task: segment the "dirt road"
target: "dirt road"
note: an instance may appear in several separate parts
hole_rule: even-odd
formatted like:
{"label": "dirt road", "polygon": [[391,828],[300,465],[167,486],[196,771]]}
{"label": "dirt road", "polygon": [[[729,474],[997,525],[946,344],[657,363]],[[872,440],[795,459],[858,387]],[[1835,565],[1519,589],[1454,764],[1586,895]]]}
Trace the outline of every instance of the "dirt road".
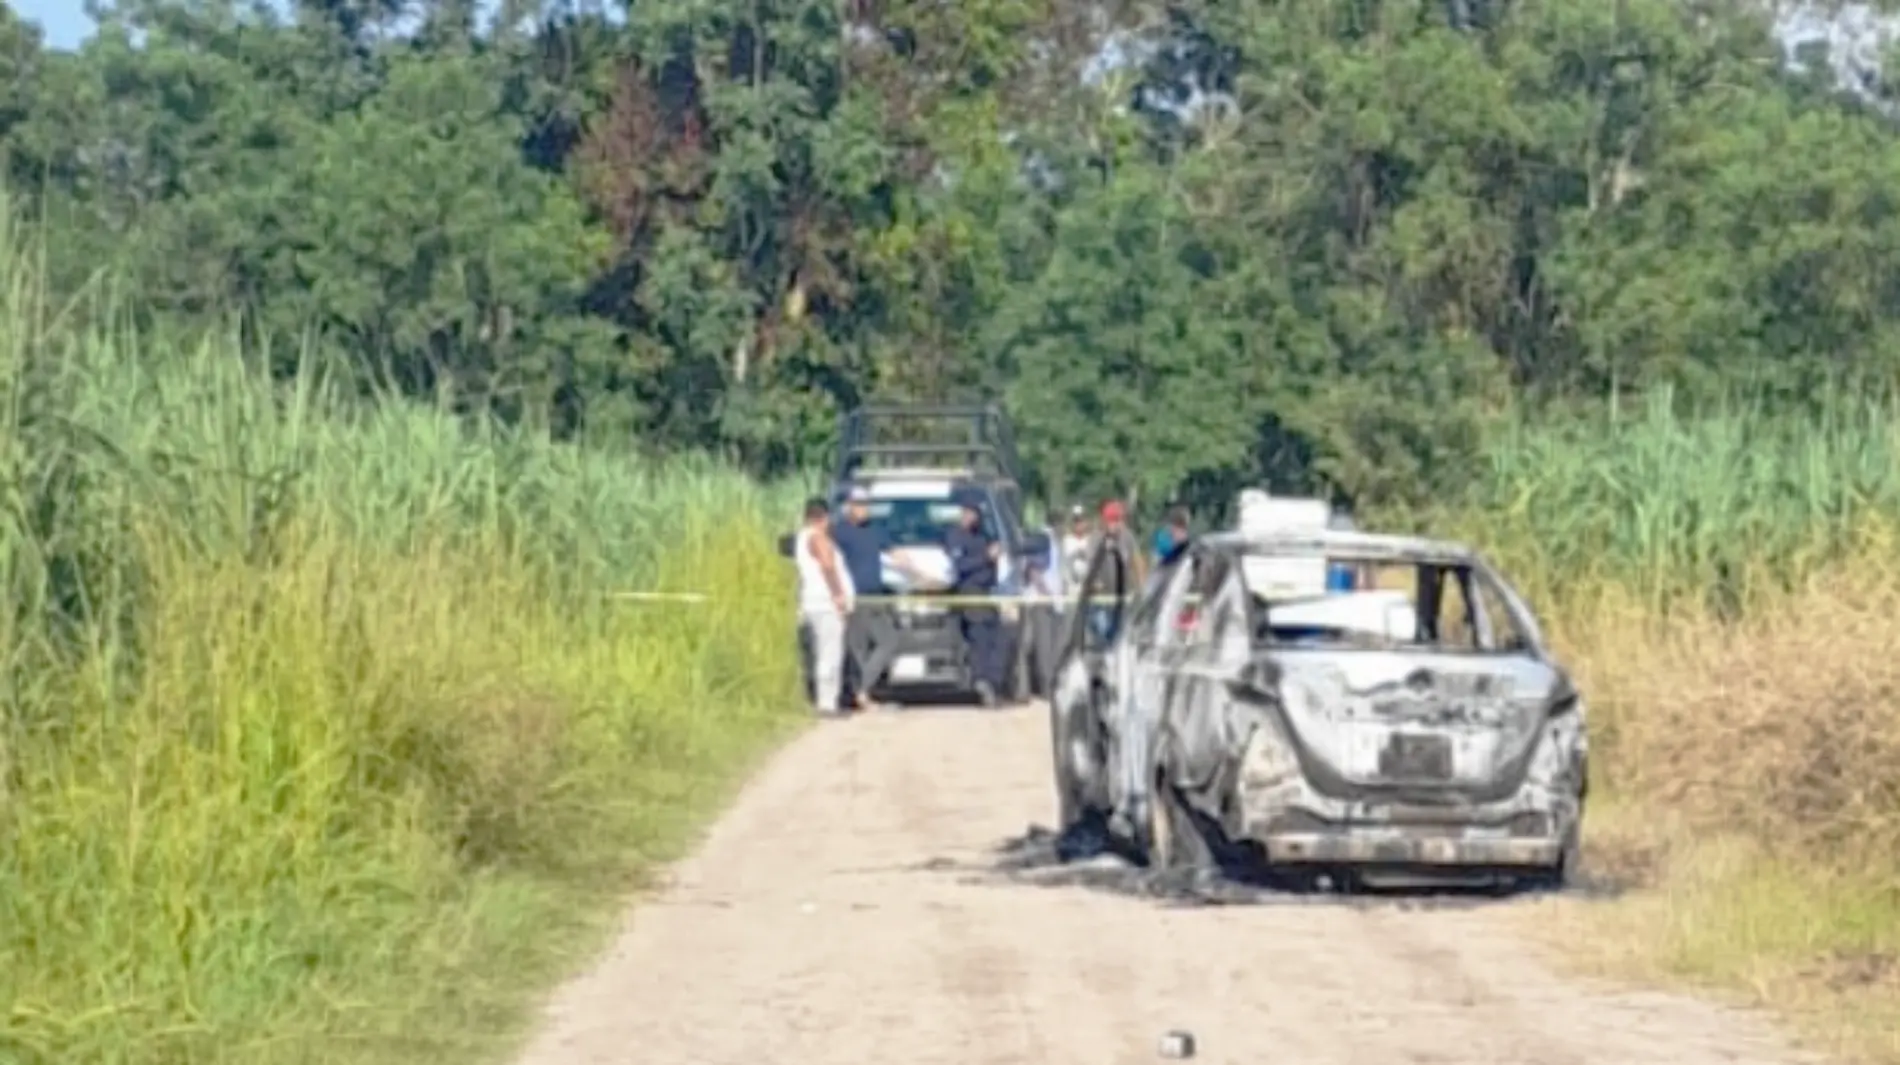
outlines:
{"label": "dirt road", "polygon": [[1157,1039],[1173,1028],[1195,1033],[1199,1062],[1241,1065],[1643,1065],[1788,1065],[1801,1060],[1751,1016],[1683,999],[1586,988],[1559,978],[1527,956],[1507,931],[1509,902],[1469,902],[1461,906],[1270,899],[1256,905],[1184,907],[1089,886],[1051,886],[996,872],[995,847],[1051,816],[1046,719],[1039,708],[1004,711],[910,711],[824,724],[769,765],[662,896],[642,903],[597,969],[558,993],[523,1065],[1113,1065],[1157,1061]]}

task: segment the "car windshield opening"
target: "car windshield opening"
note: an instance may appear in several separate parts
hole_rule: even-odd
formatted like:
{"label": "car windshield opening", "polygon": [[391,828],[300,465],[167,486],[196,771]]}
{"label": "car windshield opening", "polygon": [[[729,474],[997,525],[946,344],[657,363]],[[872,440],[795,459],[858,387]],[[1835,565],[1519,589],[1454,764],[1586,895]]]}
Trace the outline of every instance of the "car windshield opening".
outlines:
{"label": "car windshield opening", "polygon": [[1241,576],[1256,606],[1256,637],[1261,643],[1300,647],[1426,650],[1457,653],[1506,653],[1520,649],[1524,643],[1514,615],[1483,572],[1465,563],[1382,558],[1376,559],[1318,553],[1297,555],[1257,553],[1242,557]]}

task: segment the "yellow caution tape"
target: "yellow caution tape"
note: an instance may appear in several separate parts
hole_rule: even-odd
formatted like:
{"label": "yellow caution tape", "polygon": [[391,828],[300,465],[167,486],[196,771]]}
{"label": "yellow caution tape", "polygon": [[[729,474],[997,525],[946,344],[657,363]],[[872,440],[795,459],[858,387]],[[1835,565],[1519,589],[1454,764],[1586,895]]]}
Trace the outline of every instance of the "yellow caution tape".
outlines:
{"label": "yellow caution tape", "polygon": [[[897,595],[866,595],[854,597],[854,602],[863,604],[955,607],[959,606],[1068,605],[1084,602],[1097,603],[1131,602],[1134,596],[1099,595],[1084,597],[1033,595],[963,595],[943,593],[922,593]],[[628,601],[706,603],[714,598],[706,593],[648,591],[618,591],[609,593],[610,598]]]}
{"label": "yellow caution tape", "polygon": [[704,593],[680,592],[623,591],[609,593],[609,598],[639,601],[704,603],[711,601],[711,596]]}
{"label": "yellow caution tape", "polygon": [[[922,606],[935,605],[943,606],[1022,605],[1065,605],[1083,601],[1081,597],[1037,595],[982,595],[939,593],[924,593],[904,595],[868,595],[855,597],[855,601],[861,603]],[[1133,598],[1097,595],[1086,599],[1091,602],[1114,602]]]}

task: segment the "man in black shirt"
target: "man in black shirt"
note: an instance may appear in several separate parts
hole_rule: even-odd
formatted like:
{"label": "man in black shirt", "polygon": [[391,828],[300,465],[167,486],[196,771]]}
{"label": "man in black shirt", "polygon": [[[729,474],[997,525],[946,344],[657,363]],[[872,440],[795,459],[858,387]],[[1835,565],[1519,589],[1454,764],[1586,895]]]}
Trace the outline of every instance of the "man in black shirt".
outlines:
{"label": "man in black shirt", "polygon": [[879,619],[884,616],[885,606],[874,598],[889,594],[883,578],[884,553],[891,546],[888,529],[870,523],[869,492],[857,485],[849,490],[844,509],[844,520],[837,523],[832,531],[832,538],[845,568],[851,577],[858,600],[846,622],[846,645],[847,651],[846,690],[848,699],[861,709],[870,709],[869,690],[876,679],[866,675],[865,666],[869,660]]}
{"label": "man in black shirt", "polygon": [[[956,497],[962,511],[961,524],[945,533],[944,548],[954,571],[953,594],[961,596],[990,596],[996,594],[1001,548],[982,529],[981,494],[967,489]],[[967,605],[957,608],[978,698],[985,707],[994,706],[1007,678],[1006,638],[997,609],[992,605]]]}

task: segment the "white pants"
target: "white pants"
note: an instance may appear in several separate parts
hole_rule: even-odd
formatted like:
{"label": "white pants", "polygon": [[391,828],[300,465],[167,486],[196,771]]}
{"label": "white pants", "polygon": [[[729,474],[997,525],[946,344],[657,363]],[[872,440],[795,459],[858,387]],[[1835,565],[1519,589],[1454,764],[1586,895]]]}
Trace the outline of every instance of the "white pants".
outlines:
{"label": "white pants", "polygon": [[844,616],[833,610],[805,612],[800,619],[809,636],[812,659],[812,677],[816,710],[826,713],[838,711],[843,679],[846,649],[846,624]]}

